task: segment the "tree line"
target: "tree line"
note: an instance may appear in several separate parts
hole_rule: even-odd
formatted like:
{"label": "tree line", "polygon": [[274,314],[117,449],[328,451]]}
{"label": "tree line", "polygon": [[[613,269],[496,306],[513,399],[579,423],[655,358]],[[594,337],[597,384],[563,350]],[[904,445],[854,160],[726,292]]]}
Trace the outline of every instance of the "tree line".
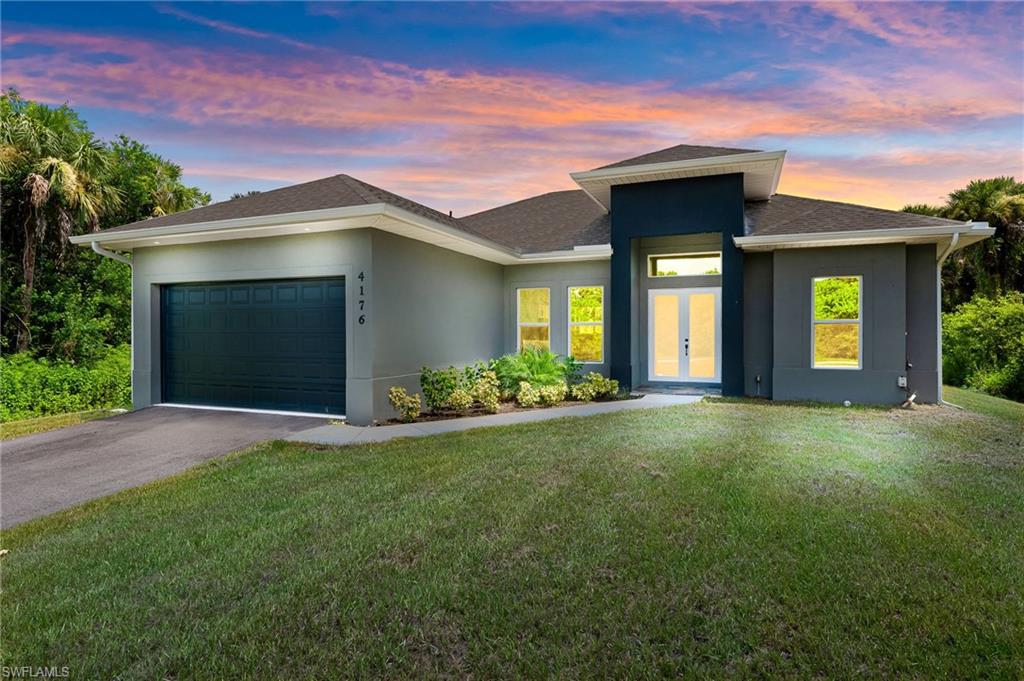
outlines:
{"label": "tree line", "polygon": [[24,99],[13,89],[0,95],[0,193],[2,197],[0,251],[3,273],[1,288],[0,353],[29,352],[40,357],[81,362],[97,360],[108,347],[130,342],[130,267],[101,257],[87,249],[70,246],[69,237],[203,205],[210,201],[210,195],[181,181],[182,168],[150,151],[145,144],[122,135],[108,142],[99,139],[75,111],[65,105],[53,107]]}

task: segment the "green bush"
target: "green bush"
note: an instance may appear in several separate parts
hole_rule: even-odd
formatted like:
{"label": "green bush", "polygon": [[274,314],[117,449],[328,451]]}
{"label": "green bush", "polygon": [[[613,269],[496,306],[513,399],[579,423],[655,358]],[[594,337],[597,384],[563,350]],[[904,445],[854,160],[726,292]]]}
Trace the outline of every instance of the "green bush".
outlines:
{"label": "green bush", "polygon": [[421,409],[421,402],[419,393],[409,396],[405,388],[394,386],[389,389],[388,395],[389,401],[396,412],[398,412],[401,420],[405,422],[412,422],[420,415]]}
{"label": "green bush", "polygon": [[574,399],[582,401],[591,401],[601,398],[611,398],[618,394],[619,385],[617,380],[607,378],[596,372],[591,372],[586,375],[583,381],[572,388],[571,394]]}
{"label": "green bush", "polygon": [[474,387],[472,394],[474,399],[479,402],[484,410],[490,413],[496,413],[499,407],[500,393],[497,377],[493,371],[483,371],[480,375],[479,379]]}
{"label": "green bush", "polygon": [[131,401],[130,360],[130,346],[124,345],[107,349],[94,363],[80,364],[34,358],[27,352],[0,358],[0,421],[9,421],[48,415],[97,409],[129,406]]}
{"label": "green bush", "polygon": [[529,382],[523,381],[519,384],[515,397],[517,404],[522,407],[534,407],[540,400],[540,395],[537,389],[532,386]]}
{"label": "green bush", "polygon": [[943,315],[943,378],[946,383],[978,389],[993,395],[1024,401],[1024,293],[1014,291],[995,298],[979,296],[959,306],[954,312]]}
{"label": "green bush", "polygon": [[459,387],[460,380],[459,371],[454,367],[450,366],[444,369],[431,369],[424,366],[421,371],[420,383],[423,393],[423,397],[427,407],[433,411],[438,411],[448,406],[452,392]]}
{"label": "green bush", "polygon": [[526,382],[536,387],[550,385],[565,384],[570,371],[578,370],[578,363],[573,360],[561,358],[548,350],[533,348],[527,348],[518,353],[505,355],[491,362],[491,368],[496,374],[501,392],[506,395],[517,394],[520,383]]}
{"label": "green bush", "polygon": [[563,401],[566,397],[568,390],[567,386],[564,384],[558,384],[539,387],[538,392],[540,403],[546,406],[554,405]]}
{"label": "green bush", "polygon": [[449,405],[454,412],[461,413],[467,411],[472,407],[474,401],[471,393],[463,388],[456,388],[451,394],[449,400]]}

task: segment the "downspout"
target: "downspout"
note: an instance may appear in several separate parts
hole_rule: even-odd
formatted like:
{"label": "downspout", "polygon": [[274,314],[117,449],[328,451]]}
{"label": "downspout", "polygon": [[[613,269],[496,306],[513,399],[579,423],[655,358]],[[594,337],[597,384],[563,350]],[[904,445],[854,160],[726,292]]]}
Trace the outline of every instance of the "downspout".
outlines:
{"label": "downspout", "polygon": [[126,256],[104,248],[96,241],[91,241],[91,247],[94,252],[104,257],[110,258],[128,265],[131,267],[132,263],[130,259]]}
{"label": "downspout", "polygon": [[[94,252],[103,257],[106,257],[125,264],[132,270],[131,285],[133,289],[134,286],[134,270],[131,259],[124,255],[102,247],[97,241],[91,241],[91,247]],[[133,404],[134,402],[134,370],[135,366],[134,357],[135,344],[134,323],[134,301],[130,298],[130,379],[130,386]]]}
{"label": "downspout", "polygon": [[960,232],[954,232],[948,245],[939,256],[937,260],[936,284],[937,346],[937,387],[939,403],[962,410],[960,406],[947,402],[942,397],[942,371],[943,365],[942,348],[941,271],[945,261],[957,247],[960,237]]}

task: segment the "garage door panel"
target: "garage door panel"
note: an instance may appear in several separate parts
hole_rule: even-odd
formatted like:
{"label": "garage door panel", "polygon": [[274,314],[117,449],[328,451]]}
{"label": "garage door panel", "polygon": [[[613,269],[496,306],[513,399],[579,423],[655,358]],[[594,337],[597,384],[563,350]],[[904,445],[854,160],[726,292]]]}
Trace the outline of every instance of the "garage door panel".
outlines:
{"label": "garage door panel", "polygon": [[230,406],[343,414],[345,403],[345,334],[344,283],[342,279],[271,282],[233,282],[229,284],[167,285],[162,290],[164,401],[219,406]]}

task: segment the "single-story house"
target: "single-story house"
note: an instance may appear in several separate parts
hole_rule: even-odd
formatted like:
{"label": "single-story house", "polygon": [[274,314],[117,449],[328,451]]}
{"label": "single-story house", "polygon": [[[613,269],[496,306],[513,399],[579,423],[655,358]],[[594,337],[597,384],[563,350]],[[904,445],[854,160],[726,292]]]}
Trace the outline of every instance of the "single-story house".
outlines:
{"label": "single-story house", "polygon": [[921,403],[941,400],[940,265],[951,252],[992,235],[988,226],[776,193],[786,152],[680,145],[571,175],[579,189],[544,194],[458,218],[341,174],[76,237],[71,240],[131,264],[133,285],[132,384],[134,406],[176,404],[334,414],[359,424],[392,415],[386,393],[393,384],[416,390],[421,366],[463,365],[533,345],[574,357],[636,390],[700,385],[723,393],[779,399],[898,403],[915,393]]}

